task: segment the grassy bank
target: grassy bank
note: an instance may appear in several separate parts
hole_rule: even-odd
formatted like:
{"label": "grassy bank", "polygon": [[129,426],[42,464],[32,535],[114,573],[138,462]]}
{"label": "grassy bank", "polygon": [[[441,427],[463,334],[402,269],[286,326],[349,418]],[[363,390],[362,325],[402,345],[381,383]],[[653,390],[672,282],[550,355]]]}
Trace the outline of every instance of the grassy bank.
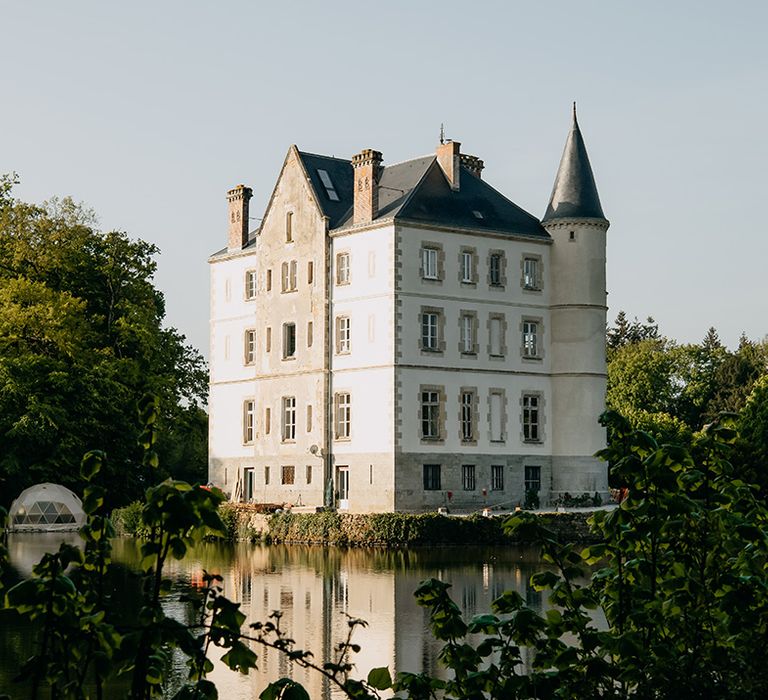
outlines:
{"label": "grassy bank", "polygon": [[[256,504],[227,504],[221,506],[220,512],[227,529],[227,539],[231,541],[259,541],[346,546],[363,546],[398,547],[440,545],[510,544],[515,541],[504,533],[502,525],[508,515],[456,517],[433,513],[415,514],[393,513],[363,514],[343,514],[335,512],[306,513],[274,512],[275,507]],[[595,541],[586,522],[590,512],[567,512],[563,513],[543,513],[539,515],[563,542],[591,543]],[[141,504],[136,503],[114,512],[112,516],[119,535],[143,536],[139,526]]]}

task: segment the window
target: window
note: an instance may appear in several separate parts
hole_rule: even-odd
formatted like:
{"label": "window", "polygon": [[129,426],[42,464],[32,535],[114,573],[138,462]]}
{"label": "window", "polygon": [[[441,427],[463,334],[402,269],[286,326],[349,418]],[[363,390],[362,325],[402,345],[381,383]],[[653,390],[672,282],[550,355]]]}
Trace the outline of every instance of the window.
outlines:
{"label": "window", "polygon": [[464,391],[460,393],[461,417],[461,437],[463,441],[470,441],[474,440],[474,393],[470,391]]}
{"label": "window", "polygon": [[311,347],[313,343],[313,322],[308,320],[307,327],[307,347]]}
{"label": "window", "polygon": [[282,263],[282,293],[296,291],[297,287],[297,263],[294,259],[293,261]]}
{"label": "window", "polygon": [[504,491],[504,465],[491,465],[491,490],[496,491]]}
{"label": "window", "polygon": [[250,365],[255,362],[256,350],[256,332],[252,329],[247,329],[245,332],[245,364]]}
{"label": "window", "polygon": [[265,348],[267,353],[271,352],[271,345],[272,331],[271,327],[267,327],[265,335]]}
{"label": "window", "polygon": [[308,485],[312,483],[312,465],[306,465],[306,484]]}
{"label": "window", "polygon": [[306,430],[309,434],[312,430],[312,405],[308,404],[306,408]]}
{"label": "window", "polygon": [[334,185],[327,171],[323,169],[318,169],[317,172],[328,197],[332,201],[338,202],[340,199],[337,193]]}
{"label": "window", "polygon": [[255,402],[252,400],[245,400],[243,408],[243,442],[250,445],[254,440],[254,428]]}
{"label": "window", "polygon": [[313,261],[308,261],[307,266],[307,282],[309,285],[313,284],[314,278],[314,266]]}
{"label": "window", "polygon": [[271,291],[272,287],[272,272],[271,268],[266,270],[266,274],[265,285],[266,291]]}
{"label": "window", "polygon": [[422,349],[433,351],[438,351],[439,347],[438,340],[438,320],[439,314],[435,312],[424,312],[422,315]]}
{"label": "window", "polygon": [[538,324],[533,321],[523,321],[522,328],[522,351],[524,357],[533,358],[538,357],[538,347],[537,342]]}
{"label": "window", "polygon": [[525,487],[526,492],[530,491],[537,492],[541,491],[541,467],[539,466],[526,465],[524,469]]}
{"label": "window", "polygon": [[270,434],[271,430],[271,408],[266,406],[265,411],[264,426],[264,430],[265,434]]}
{"label": "window", "polygon": [[336,410],[336,439],[349,439],[351,432],[351,398],[349,393],[338,393],[335,398]]}
{"label": "window", "polygon": [[475,491],[475,465],[462,465],[462,478],[463,490],[468,491]]}
{"label": "window", "polygon": [[256,298],[257,294],[257,274],[255,270],[250,270],[246,272],[245,283],[245,295],[248,300]]}
{"label": "window", "polygon": [[291,441],[295,440],[296,428],[296,401],[295,397],[283,397],[282,400],[282,437],[283,441]]}
{"label": "window", "polygon": [[336,352],[339,354],[349,353],[351,344],[351,329],[350,318],[347,316],[340,316],[336,318]]}
{"label": "window", "polygon": [[475,319],[473,315],[469,314],[462,314],[460,317],[460,351],[465,354],[470,354],[475,353]]}
{"label": "window", "polygon": [[489,330],[490,334],[490,343],[489,354],[494,357],[503,357],[503,344],[502,340],[503,332],[502,318],[492,316],[490,319],[490,326]]}
{"label": "window", "polygon": [[293,485],[295,482],[295,466],[281,466],[281,485]]}
{"label": "window", "polygon": [[437,464],[425,464],[423,467],[423,478],[424,490],[441,490],[441,465]]}
{"label": "window", "polygon": [[469,251],[462,251],[460,260],[461,262],[461,283],[474,283],[473,270],[474,267],[473,262],[473,254]]}
{"label": "window", "polygon": [[523,265],[523,285],[525,289],[537,290],[540,289],[539,264],[539,260],[535,258],[524,258]]}
{"label": "window", "polygon": [[283,359],[294,359],[296,354],[296,327],[295,323],[285,323],[283,326]]}
{"label": "window", "polygon": [[265,485],[269,485],[270,481],[270,466],[265,466],[264,469],[264,481]]}
{"label": "window", "polygon": [[502,278],[502,254],[498,253],[492,253],[489,258],[489,285],[498,287],[503,285]]}
{"label": "window", "polygon": [[434,439],[439,438],[440,434],[439,429],[440,405],[439,398],[439,392],[434,390],[421,391],[421,423],[422,437],[428,439]]}
{"label": "window", "polygon": [[500,390],[492,390],[489,395],[490,411],[490,438],[492,442],[504,442],[504,393]]}
{"label": "window", "polygon": [[539,396],[532,394],[524,394],[522,399],[523,409],[523,437],[526,442],[540,442]]}
{"label": "window", "polygon": [[349,253],[339,253],[336,257],[336,281],[337,285],[345,285],[350,283],[350,258]]}
{"label": "window", "polygon": [[423,279],[438,280],[438,250],[433,248],[421,248],[422,277]]}
{"label": "window", "polygon": [[292,229],[292,222],[293,212],[287,212],[286,215],[285,233],[286,237],[286,242],[293,242]]}

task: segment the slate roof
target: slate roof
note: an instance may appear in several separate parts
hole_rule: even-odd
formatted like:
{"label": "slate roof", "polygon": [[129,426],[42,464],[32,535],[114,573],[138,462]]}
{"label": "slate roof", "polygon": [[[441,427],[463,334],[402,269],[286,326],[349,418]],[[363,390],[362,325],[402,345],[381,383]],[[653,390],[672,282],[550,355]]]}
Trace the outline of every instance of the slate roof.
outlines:
{"label": "slate roof", "polygon": [[542,221],[546,222],[558,218],[588,218],[605,219],[584,141],[579,128],[574,104],[572,128],[568,136],[555,181],[550,201]]}
{"label": "slate roof", "polygon": [[[433,154],[384,167],[379,178],[379,207],[376,219],[396,219],[449,227],[545,238],[549,237],[537,218],[520,208],[465,168],[461,168],[459,191],[453,191]],[[330,229],[352,225],[353,171],[350,161],[300,152],[303,163],[324,213],[328,216]],[[318,169],[326,169],[339,196],[339,203],[330,199],[318,173]]]}

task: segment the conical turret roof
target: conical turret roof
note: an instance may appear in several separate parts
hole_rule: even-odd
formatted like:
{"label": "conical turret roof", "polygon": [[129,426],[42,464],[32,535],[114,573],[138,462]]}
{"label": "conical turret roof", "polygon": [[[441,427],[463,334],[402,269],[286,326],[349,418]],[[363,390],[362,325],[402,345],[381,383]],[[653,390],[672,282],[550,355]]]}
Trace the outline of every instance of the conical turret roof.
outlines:
{"label": "conical turret roof", "polygon": [[568,135],[551,196],[543,222],[561,218],[588,218],[605,219],[603,212],[593,174],[584,142],[576,117],[576,107],[574,102],[572,127]]}

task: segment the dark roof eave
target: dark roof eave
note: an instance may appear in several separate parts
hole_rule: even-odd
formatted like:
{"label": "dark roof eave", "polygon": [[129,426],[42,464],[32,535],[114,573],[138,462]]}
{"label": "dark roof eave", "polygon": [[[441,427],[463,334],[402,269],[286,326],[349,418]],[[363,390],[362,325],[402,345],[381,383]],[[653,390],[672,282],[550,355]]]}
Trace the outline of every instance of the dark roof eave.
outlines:
{"label": "dark roof eave", "polygon": [[543,227],[541,233],[531,233],[489,228],[475,228],[462,226],[458,224],[449,226],[445,226],[438,224],[434,224],[416,219],[409,219],[405,217],[395,216],[394,221],[398,224],[405,224],[420,228],[427,228],[433,230],[439,230],[456,231],[482,235],[484,234],[496,237],[534,240],[548,243],[552,243],[552,238]]}

